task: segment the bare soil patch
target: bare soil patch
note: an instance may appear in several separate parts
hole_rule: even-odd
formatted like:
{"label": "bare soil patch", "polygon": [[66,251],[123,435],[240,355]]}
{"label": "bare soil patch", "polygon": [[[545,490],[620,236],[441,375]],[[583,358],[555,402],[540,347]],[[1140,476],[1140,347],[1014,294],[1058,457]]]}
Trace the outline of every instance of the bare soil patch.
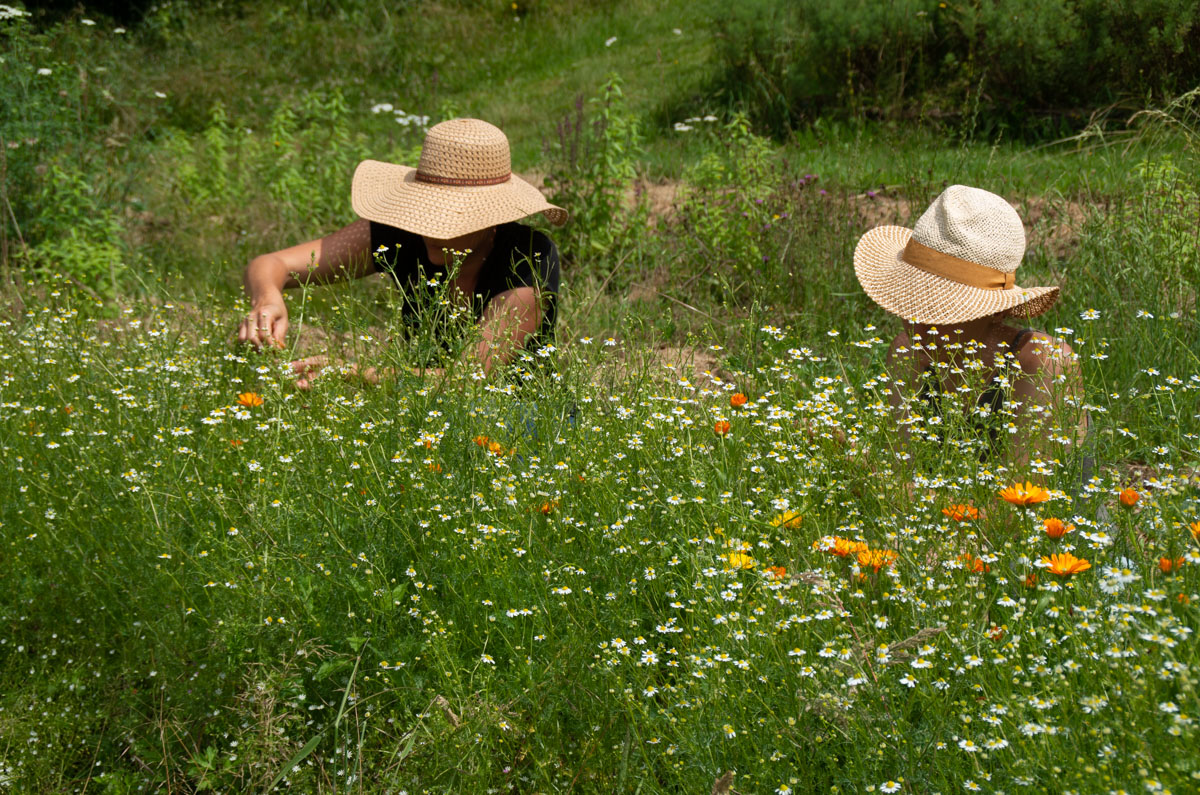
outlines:
{"label": "bare soil patch", "polygon": [[[625,189],[625,205],[630,209],[637,207],[640,202],[644,202],[649,212],[649,221],[654,224],[661,220],[668,220],[677,212],[679,191],[682,182],[678,180],[651,180],[640,177]],[[548,199],[550,192],[545,183],[546,174],[538,171],[530,171],[516,175],[538,188]]]}

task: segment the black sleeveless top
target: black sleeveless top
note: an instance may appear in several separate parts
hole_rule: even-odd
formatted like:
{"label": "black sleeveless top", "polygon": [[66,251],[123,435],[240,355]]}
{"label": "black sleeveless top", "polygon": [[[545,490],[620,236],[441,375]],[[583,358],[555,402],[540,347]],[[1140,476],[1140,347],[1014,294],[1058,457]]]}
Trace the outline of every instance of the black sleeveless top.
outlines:
{"label": "black sleeveless top", "polygon": [[[474,316],[477,321],[492,298],[508,290],[523,287],[537,287],[541,301],[541,322],[537,331],[526,343],[527,348],[534,349],[552,341],[556,315],[556,302],[560,284],[559,253],[553,242],[544,232],[513,222],[497,226],[492,249],[481,267],[472,297]],[[376,271],[389,273],[406,295],[412,295],[419,278],[446,280],[447,267],[429,263],[424,240],[420,235],[383,224],[370,222],[371,245]],[[405,300],[402,310],[406,321],[414,324],[419,310],[415,303]]]}

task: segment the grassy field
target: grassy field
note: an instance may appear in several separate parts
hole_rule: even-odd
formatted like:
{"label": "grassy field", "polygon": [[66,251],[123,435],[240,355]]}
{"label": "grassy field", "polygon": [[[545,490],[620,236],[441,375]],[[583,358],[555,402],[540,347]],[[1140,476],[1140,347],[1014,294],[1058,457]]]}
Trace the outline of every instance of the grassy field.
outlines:
{"label": "grassy field", "polygon": [[[969,123],[896,124],[833,118],[779,141],[762,136],[710,91],[719,8],[671,2],[226,5],[161,4],[139,28],[122,32],[78,14],[45,29],[0,14],[4,127],[0,430],[0,792],[742,792],[1191,792],[1200,780],[1196,719],[1200,593],[1200,259],[1193,99],[1067,141],[1037,146],[976,138]],[[428,353],[404,341],[396,292],[375,281],[291,293],[289,349],[261,354],[234,346],[242,268],[251,256],[319,235],[350,219],[349,176],[361,157],[412,161],[428,120],[475,113],[509,132],[516,169],[542,180],[575,217],[557,236],[565,256],[558,339],[495,379],[453,362],[444,379],[407,375]],[[863,296],[850,257],[860,234],[877,223],[909,223],[949,183],[975,184],[1008,197],[1028,224],[1022,283],[1063,285],[1063,300],[1037,324],[1072,344],[1084,375],[1085,395],[1029,420],[1030,460],[981,459],[966,421],[901,437],[883,357],[897,325]],[[294,389],[288,359],[323,351],[406,373],[375,387],[331,372],[307,392]],[[1084,445],[1070,432],[1086,410],[1095,428]]]}

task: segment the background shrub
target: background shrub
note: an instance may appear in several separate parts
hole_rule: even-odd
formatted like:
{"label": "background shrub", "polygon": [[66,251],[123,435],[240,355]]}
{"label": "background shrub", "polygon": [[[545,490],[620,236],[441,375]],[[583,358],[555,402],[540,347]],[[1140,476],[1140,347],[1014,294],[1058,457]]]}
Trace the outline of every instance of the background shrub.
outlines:
{"label": "background shrub", "polygon": [[729,5],[718,19],[723,70],[718,83],[727,96],[751,109],[755,119],[778,133],[833,110],[875,116],[964,115],[978,102],[987,125],[1037,132],[1056,132],[1055,121],[1085,119],[1091,110],[1127,98],[1164,97],[1190,88],[1200,66],[1200,7],[1186,0],[1133,0],[1119,4],[1095,0],[982,0],[956,3],[906,0],[883,4],[857,0],[835,4],[812,0],[783,4],[761,1]]}

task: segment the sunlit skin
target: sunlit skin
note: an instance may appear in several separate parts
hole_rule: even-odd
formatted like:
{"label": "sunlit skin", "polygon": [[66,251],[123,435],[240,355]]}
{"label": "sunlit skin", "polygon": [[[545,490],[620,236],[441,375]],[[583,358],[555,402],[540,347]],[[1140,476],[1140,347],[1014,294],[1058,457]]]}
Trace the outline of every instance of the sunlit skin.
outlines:
{"label": "sunlit skin", "polygon": [[[239,324],[238,341],[260,348],[267,346],[284,348],[289,321],[282,290],[302,285],[327,284],[341,280],[359,279],[375,273],[370,245],[369,221],[359,220],[324,237],[253,258],[244,273],[244,286],[253,308]],[[471,356],[487,371],[510,360],[536,330],[542,317],[538,297],[534,287],[518,287],[493,296],[480,319],[481,341]],[[422,237],[430,263],[444,267],[453,252],[469,252],[460,262],[455,284],[459,300],[468,301],[478,282],[481,268],[493,246],[497,228],[490,227],[450,239]],[[312,356],[292,362],[297,388],[307,389],[320,370],[331,363],[327,356]],[[372,383],[391,373],[352,365],[347,369]]]}
{"label": "sunlit skin", "polygon": [[[929,386],[941,393],[953,393],[965,383],[965,375],[953,372],[970,357],[978,358],[988,366],[981,382],[990,383],[997,372],[992,365],[997,355],[1004,354],[1018,329],[999,314],[967,322],[935,326],[906,322],[904,330],[893,339],[888,356],[888,367],[891,377],[905,381],[908,396],[914,396],[922,384],[922,376],[932,365],[942,363],[950,366],[934,368],[940,379]],[[1006,402],[1018,407],[1017,418],[1018,432],[1006,447],[1014,462],[1022,463],[1028,459],[1030,453],[1026,429],[1031,418],[1028,408],[1037,405],[1063,408],[1063,397],[1079,395],[1082,387],[1079,368],[1067,343],[1039,333],[1027,336],[1015,354],[1019,371]],[[1081,416],[1076,435],[1081,442],[1086,434],[1087,419]],[[903,395],[894,390],[889,400],[895,408],[900,409]],[[966,350],[972,341],[979,344],[971,355]]]}

